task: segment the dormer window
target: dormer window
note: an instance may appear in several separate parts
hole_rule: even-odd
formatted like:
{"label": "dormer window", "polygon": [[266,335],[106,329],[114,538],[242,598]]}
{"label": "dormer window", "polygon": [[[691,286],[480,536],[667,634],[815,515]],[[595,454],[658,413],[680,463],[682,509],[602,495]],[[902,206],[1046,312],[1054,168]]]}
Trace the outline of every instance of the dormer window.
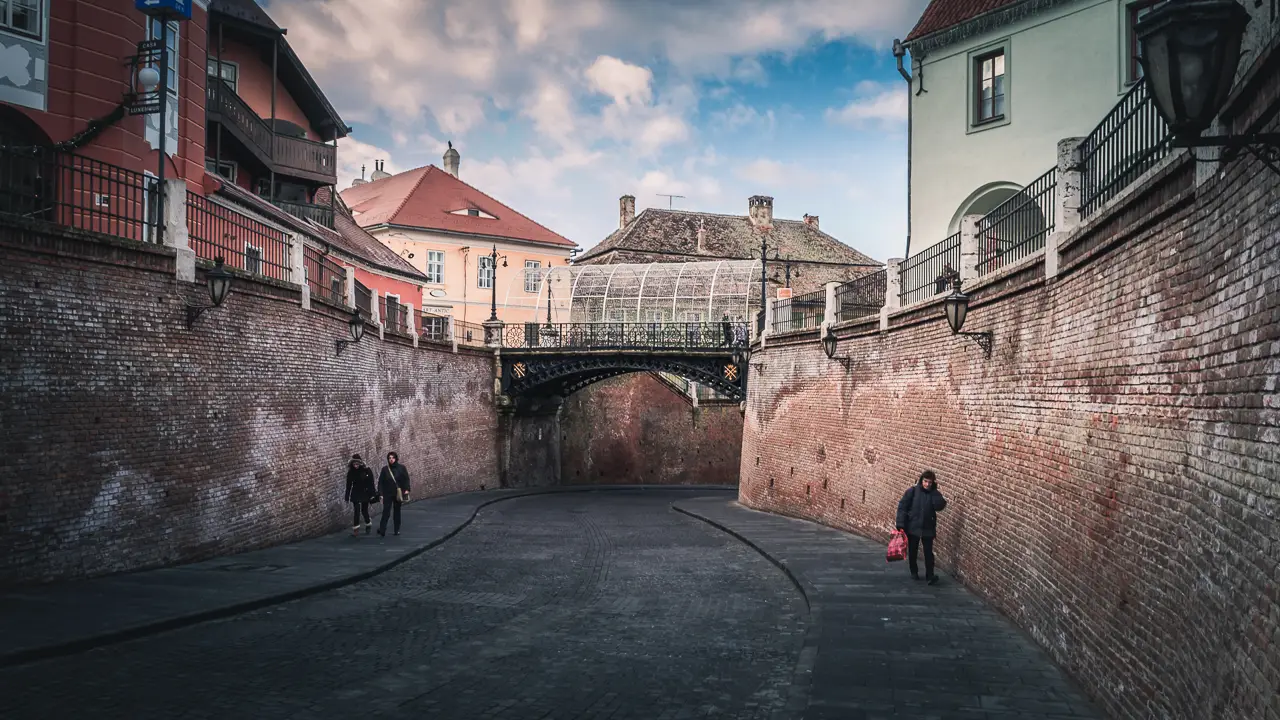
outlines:
{"label": "dormer window", "polygon": [[451,211],[451,214],[490,219],[496,219],[496,217],[484,211],[474,207],[467,208]]}

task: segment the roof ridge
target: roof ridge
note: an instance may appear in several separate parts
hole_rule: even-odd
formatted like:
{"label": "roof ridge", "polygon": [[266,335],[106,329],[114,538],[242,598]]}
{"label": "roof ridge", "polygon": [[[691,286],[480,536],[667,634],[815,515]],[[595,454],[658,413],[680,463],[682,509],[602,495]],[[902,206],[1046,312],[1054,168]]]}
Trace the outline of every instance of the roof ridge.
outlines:
{"label": "roof ridge", "polygon": [[[388,216],[389,218],[393,218],[402,210],[409,199],[419,188],[429,173],[433,166],[429,164],[423,167],[405,171],[405,174],[420,170],[424,170],[416,181],[403,196],[400,202]],[[382,178],[388,180],[395,176],[391,176],[387,178]]]}
{"label": "roof ridge", "polygon": [[[618,235],[615,244],[629,237],[631,233],[638,225],[641,218],[648,212],[655,208],[643,208],[640,213],[633,217],[631,222],[619,229],[622,235]],[[599,255],[616,248],[612,247],[608,248],[601,252],[595,252],[600,248],[611,238],[615,236],[612,232],[610,235],[583,254],[581,260],[585,260]]]}
{"label": "roof ridge", "polygon": [[[530,222],[557,237],[576,246],[578,244],[519,211],[480,189],[464,181],[459,177],[450,173],[446,173],[455,180],[470,189],[497,203],[518,216]],[[444,173],[445,171],[432,164],[427,167]],[[532,242],[544,243],[544,241],[528,240]]]}

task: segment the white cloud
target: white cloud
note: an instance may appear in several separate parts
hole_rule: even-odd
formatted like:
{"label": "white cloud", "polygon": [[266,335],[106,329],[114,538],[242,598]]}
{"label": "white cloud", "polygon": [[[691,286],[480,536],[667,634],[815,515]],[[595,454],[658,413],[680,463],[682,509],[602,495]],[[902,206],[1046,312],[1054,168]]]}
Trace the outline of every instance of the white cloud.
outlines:
{"label": "white cloud", "polygon": [[740,103],[736,103],[726,109],[712,113],[711,118],[714,126],[725,131],[734,131],[746,127],[758,128],[769,134],[773,132],[776,126],[776,118],[774,110],[770,109],[762,113],[754,107]]}
{"label": "white cloud", "polygon": [[585,73],[592,89],[597,92],[610,96],[617,106],[648,105],[652,98],[651,84],[653,77],[652,71],[647,68],[631,64],[610,56],[602,55],[595,60]]}
{"label": "white cloud", "polygon": [[350,136],[338,141],[338,189],[348,188],[354,179],[363,176],[367,179],[374,170],[376,160],[385,160],[385,170],[393,175],[405,169],[396,164],[393,154],[382,148],[355,139]]}
{"label": "white cloud", "polygon": [[826,111],[826,118],[833,122],[852,125],[874,122],[896,124],[906,120],[908,111],[908,88],[903,84],[882,84],[869,81],[861,81],[855,89],[855,99],[841,108],[831,108]]}

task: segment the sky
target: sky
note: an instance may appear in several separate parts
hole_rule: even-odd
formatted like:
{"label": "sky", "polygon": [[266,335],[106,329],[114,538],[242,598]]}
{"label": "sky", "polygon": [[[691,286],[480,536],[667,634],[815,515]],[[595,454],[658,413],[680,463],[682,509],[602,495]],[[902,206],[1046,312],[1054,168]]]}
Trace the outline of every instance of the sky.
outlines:
{"label": "sky", "polygon": [[441,162],[449,140],[461,154],[461,179],[589,249],[618,227],[618,197],[636,195],[638,210],[656,206],[745,216],[749,195],[773,196],[775,217],[794,219],[818,214],[822,230],[881,261],[901,255],[905,243],[907,90],[891,53],[892,39],[906,35],[928,0],[259,0],[288,32],[287,38],[353,132],[339,143],[339,189],[381,158],[390,173]]}

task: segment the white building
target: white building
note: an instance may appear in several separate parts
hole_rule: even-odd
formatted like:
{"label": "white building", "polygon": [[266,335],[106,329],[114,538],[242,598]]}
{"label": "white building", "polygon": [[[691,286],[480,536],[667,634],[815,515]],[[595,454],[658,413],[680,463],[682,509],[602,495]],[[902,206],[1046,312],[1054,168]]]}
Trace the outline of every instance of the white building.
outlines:
{"label": "white building", "polygon": [[1133,23],[1166,0],[933,0],[902,45],[911,55],[910,125],[909,256],[957,234],[964,214],[986,214],[1057,164],[1057,141],[1090,133],[1140,77]]}

